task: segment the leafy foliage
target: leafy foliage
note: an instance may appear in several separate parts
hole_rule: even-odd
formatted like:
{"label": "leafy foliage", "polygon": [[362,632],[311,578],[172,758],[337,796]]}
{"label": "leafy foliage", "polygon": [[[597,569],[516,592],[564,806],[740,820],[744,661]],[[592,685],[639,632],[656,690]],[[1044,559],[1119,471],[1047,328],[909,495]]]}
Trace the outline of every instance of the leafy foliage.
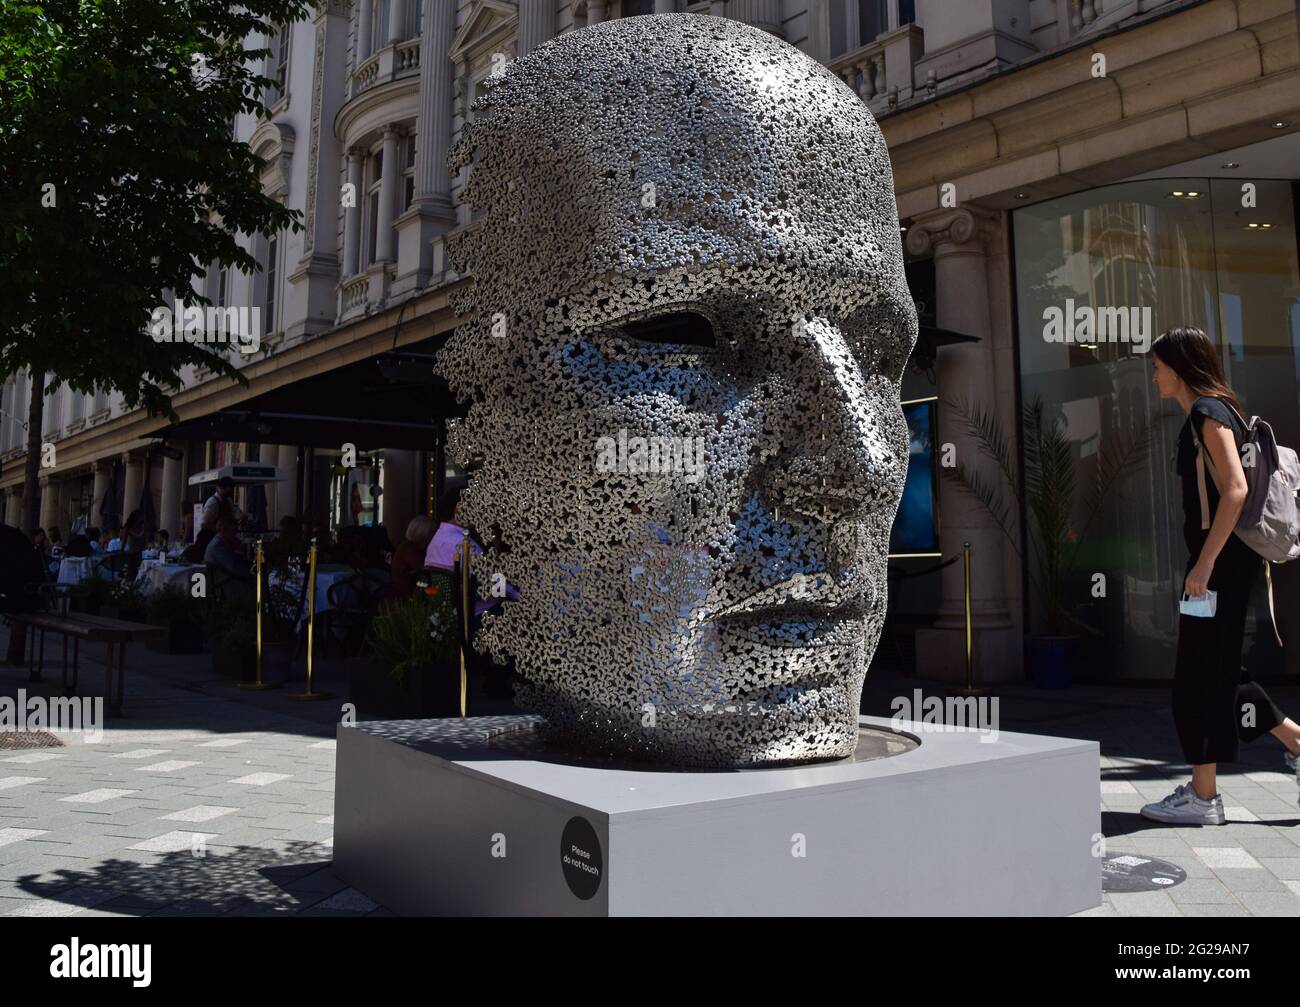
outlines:
{"label": "leafy foliage", "polygon": [[435,586],[419,591],[407,598],[393,600],[384,604],[371,622],[369,636],[373,655],[379,665],[388,668],[391,676],[400,683],[404,681],[409,673],[417,673],[434,664],[448,663],[456,658],[458,646],[455,609],[448,593]]}
{"label": "leafy foliage", "polygon": [[[1057,415],[1048,416],[1042,399],[1034,396],[1022,404],[1024,474],[1023,491],[1027,514],[1026,526],[1032,546],[1029,578],[1041,601],[1045,631],[1050,635],[1061,634],[1067,621],[1090,630],[1068,610],[1063,594],[1063,578],[1073,567],[1085,535],[1106,497],[1120,478],[1148,455],[1153,430],[1149,425],[1135,438],[1115,444],[1102,444],[1099,450],[1095,478],[1086,487],[1081,528],[1077,532],[1070,526],[1078,490],[1073,446]],[[988,479],[981,470],[963,462],[942,471],[985,507],[1019,555],[1019,539],[1015,533],[1020,477],[1014,451],[994,410],[960,400],[948,403],[971,435],[981,455],[994,460],[1002,481]]]}
{"label": "leafy foliage", "polygon": [[303,0],[250,0],[237,6],[220,0],[54,0],[36,4],[4,2],[0,19],[0,164],[7,209],[0,222],[0,374],[31,367],[35,373],[51,372],[87,394],[99,385],[122,392],[129,405],[165,413],[184,364],[205,364],[218,373],[237,374],[225,355],[200,343],[156,343],[145,326],[167,289],[189,294],[192,280],[214,262],[251,273],[258,264],[236,241],[237,234],[272,233],[297,224],[296,214],[261,192],[260,161],[246,144],[233,142],[231,126],[235,113],[260,114],[262,93],[275,83],[258,72],[269,49],[245,49],[245,40],[305,13]]}

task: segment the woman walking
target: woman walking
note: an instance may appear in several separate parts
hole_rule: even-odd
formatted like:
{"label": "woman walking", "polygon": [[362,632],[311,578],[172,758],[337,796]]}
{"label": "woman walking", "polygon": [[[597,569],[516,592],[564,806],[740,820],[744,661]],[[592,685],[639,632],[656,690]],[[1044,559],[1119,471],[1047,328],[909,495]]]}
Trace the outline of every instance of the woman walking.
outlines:
{"label": "woman walking", "polygon": [[[1195,599],[1216,591],[1217,604],[1214,616],[1180,614],[1172,706],[1183,755],[1192,766],[1192,779],[1159,802],[1142,807],[1142,816],[1167,823],[1219,825],[1227,822],[1216,782],[1217,762],[1237,760],[1239,740],[1252,741],[1268,732],[1277,737],[1292,755],[1300,754],[1300,725],[1286,718],[1260,686],[1249,679],[1242,667],[1242,650],[1249,597],[1263,560],[1232,532],[1246,500],[1247,484],[1240,457],[1246,433],[1238,400],[1226,382],[1216,348],[1203,331],[1193,328],[1174,328],[1153,342],[1154,378],[1161,399],[1175,399],[1188,416],[1178,439],[1177,470],[1181,478],[1185,541],[1190,552],[1183,585],[1186,596]],[[1204,477],[1198,475],[1197,441],[1201,446]]]}

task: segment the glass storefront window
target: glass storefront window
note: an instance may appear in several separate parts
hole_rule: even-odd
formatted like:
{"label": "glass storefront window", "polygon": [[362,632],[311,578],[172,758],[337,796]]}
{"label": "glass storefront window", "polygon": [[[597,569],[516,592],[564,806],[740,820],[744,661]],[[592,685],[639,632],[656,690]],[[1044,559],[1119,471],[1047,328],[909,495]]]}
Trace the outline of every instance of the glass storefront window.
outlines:
{"label": "glass storefront window", "polygon": [[[1203,328],[1220,347],[1225,373],[1247,410],[1268,419],[1281,443],[1300,447],[1300,283],[1291,182],[1254,179],[1254,206],[1244,206],[1243,179],[1181,179],[1134,181],[1071,195],[1017,210],[1013,217],[1022,401],[1041,399],[1048,417],[1058,419],[1071,445],[1076,487],[1069,524],[1075,561],[1065,577],[1064,595],[1082,627],[1084,677],[1169,678],[1173,673],[1178,606],[1185,564],[1180,485],[1174,470],[1174,452],[1185,415],[1175,401],[1161,402],[1153,384],[1149,345],[1161,332],[1181,324]],[[1261,577],[1247,630],[1246,664],[1257,674],[1283,671],[1269,623]],[[1133,462],[1109,486],[1090,522],[1087,497],[1105,479],[1107,459]],[[1083,322],[1105,316],[1110,324],[1106,334],[1082,328]],[[1300,654],[1288,647],[1288,671],[1300,672]],[[1071,317],[1080,320],[1069,342]]]}

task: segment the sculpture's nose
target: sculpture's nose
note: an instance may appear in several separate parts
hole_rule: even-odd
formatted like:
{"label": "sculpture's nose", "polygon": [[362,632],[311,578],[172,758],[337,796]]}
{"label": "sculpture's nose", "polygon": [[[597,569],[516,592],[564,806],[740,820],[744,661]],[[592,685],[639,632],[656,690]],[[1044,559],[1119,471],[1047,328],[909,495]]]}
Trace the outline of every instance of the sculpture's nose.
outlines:
{"label": "sculpture's nose", "polygon": [[866,515],[881,506],[896,506],[905,475],[907,448],[906,427],[898,406],[896,390],[890,382],[874,380],[838,328],[822,317],[795,324],[794,342],[799,351],[788,360],[767,415],[767,426],[777,439],[777,452],[766,467],[763,496],[781,518],[832,521]]}

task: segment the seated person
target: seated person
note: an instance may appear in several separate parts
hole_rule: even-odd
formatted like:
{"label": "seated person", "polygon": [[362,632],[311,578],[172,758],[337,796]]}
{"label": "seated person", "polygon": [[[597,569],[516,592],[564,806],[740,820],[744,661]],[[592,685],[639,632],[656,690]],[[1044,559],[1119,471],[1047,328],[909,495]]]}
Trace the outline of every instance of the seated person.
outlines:
{"label": "seated person", "polygon": [[[459,524],[460,498],[460,490],[453,489],[445,492],[439,502],[439,512],[448,516],[439,525],[426,550],[424,566],[449,571],[453,569],[456,563],[463,538],[463,527]],[[471,540],[470,549],[475,556],[482,552],[477,543]]]}
{"label": "seated person", "polygon": [[404,598],[414,593],[418,574],[424,565],[425,553],[433,536],[434,524],[431,518],[421,515],[411,519],[406,529],[405,538],[394,553],[391,566],[391,580],[384,596],[389,598]]}
{"label": "seated person", "polygon": [[137,509],[131,512],[123,526],[121,535],[122,549],[128,553],[139,554],[147,547],[147,537],[144,517],[142,511]]}
{"label": "seated person", "polygon": [[99,527],[91,526],[86,528],[85,535],[89,548],[89,554],[100,554],[103,550],[103,546],[101,540],[101,532]]}
{"label": "seated person", "polygon": [[205,550],[203,560],[213,571],[220,570],[233,579],[252,587],[251,564],[246,548],[237,535],[237,525],[233,516],[224,513],[218,520],[215,533]]}
{"label": "seated person", "polygon": [[77,533],[71,536],[67,545],[65,555],[69,557],[79,558],[91,556],[92,552],[90,542],[85,534]]}
{"label": "seated person", "polygon": [[160,558],[165,558],[170,548],[170,537],[169,532],[165,529],[159,529],[156,534],[153,547],[159,554]]}
{"label": "seated person", "polygon": [[292,551],[297,551],[304,543],[302,520],[292,515],[284,515],[279,522],[279,541],[283,543],[285,547]]}

